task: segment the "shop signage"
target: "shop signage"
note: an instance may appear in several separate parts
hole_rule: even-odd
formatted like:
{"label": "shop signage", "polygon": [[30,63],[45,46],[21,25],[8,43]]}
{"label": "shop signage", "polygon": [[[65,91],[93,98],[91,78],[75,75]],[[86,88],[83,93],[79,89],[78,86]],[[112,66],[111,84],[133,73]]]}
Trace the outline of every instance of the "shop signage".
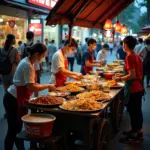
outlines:
{"label": "shop signage", "polygon": [[9,20],[8,23],[11,28],[13,28],[15,26],[16,22],[15,20]]}
{"label": "shop signage", "polygon": [[42,24],[34,23],[30,23],[32,24],[29,24],[28,30],[34,32],[35,35],[41,36],[42,34]]}
{"label": "shop signage", "polygon": [[28,3],[30,3],[41,7],[49,9],[53,8],[58,0],[28,0]]}

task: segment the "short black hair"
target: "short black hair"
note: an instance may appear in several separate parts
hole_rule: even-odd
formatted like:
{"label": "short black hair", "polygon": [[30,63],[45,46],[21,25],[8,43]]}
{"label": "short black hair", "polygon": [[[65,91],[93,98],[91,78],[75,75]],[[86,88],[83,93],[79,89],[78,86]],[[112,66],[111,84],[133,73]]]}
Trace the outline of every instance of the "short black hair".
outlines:
{"label": "short black hair", "polygon": [[32,31],[28,31],[26,34],[26,38],[29,40],[30,40],[34,37],[34,33]]}
{"label": "short black hair", "polygon": [[90,44],[97,43],[95,39],[91,38],[87,40],[89,41],[87,43],[89,47]]}
{"label": "short black hair", "polygon": [[78,48],[78,44],[74,38],[72,38],[70,43],[69,39],[68,39],[64,42],[64,46],[68,45],[68,43],[70,47],[71,46]]}
{"label": "short black hair", "polygon": [[143,43],[143,39],[141,38],[139,38],[138,41],[139,43]]}
{"label": "short black hair", "polygon": [[51,40],[51,43],[55,43],[55,40]]}
{"label": "short black hair", "polygon": [[86,44],[88,42],[89,38],[90,37],[86,37],[85,40]]}
{"label": "short black hair", "polygon": [[128,36],[124,38],[123,43],[125,43],[128,47],[129,49],[133,50],[134,49],[136,44],[137,44],[137,42],[136,38],[135,38],[132,36]]}
{"label": "short black hair", "polygon": [[103,47],[104,48],[109,49],[109,45],[108,44],[104,44]]}
{"label": "short black hair", "polygon": [[123,45],[123,41],[120,41],[120,45]]}
{"label": "short black hair", "polygon": [[22,43],[22,41],[18,41],[18,44],[21,45]]}
{"label": "short black hair", "polygon": [[145,40],[146,45],[150,45],[150,39],[149,38]]}

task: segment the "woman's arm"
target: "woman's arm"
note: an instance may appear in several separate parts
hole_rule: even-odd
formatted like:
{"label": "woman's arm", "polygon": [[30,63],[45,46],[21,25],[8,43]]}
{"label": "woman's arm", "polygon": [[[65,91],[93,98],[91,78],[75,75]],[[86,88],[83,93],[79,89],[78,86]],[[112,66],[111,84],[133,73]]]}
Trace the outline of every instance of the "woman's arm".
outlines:
{"label": "woman's arm", "polygon": [[27,89],[32,92],[37,92],[47,89],[52,90],[56,90],[55,86],[52,84],[42,84],[44,85],[32,83],[27,83],[29,84],[26,84]]}
{"label": "woman's arm", "polygon": [[92,63],[88,60],[86,60],[85,63],[86,66],[89,67],[101,67],[101,62],[98,62]]}

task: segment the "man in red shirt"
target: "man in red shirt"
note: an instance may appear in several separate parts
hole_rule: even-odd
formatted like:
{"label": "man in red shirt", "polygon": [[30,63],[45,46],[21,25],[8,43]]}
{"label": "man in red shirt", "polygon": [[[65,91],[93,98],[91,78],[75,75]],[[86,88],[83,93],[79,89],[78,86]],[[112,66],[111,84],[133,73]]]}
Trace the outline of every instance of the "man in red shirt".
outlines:
{"label": "man in red shirt", "polygon": [[143,116],[141,108],[142,104],[142,98],[144,94],[144,89],[142,83],[143,74],[142,61],[140,57],[134,53],[134,48],[136,44],[136,40],[135,38],[131,36],[127,36],[123,41],[123,49],[127,54],[125,61],[125,72],[124,76],[123,76],[116,74],[116,81],[125,81],[124,93],[125,95],[125,103],[127,104],[128,110],[130,117],[131,125],[131,129],[132,130],[122,133],[126,135],[126,137],[120,139],[120,142],[127,143],[135,142],[139,142],[140,139],[143,138],[142,128],[143,122]]}

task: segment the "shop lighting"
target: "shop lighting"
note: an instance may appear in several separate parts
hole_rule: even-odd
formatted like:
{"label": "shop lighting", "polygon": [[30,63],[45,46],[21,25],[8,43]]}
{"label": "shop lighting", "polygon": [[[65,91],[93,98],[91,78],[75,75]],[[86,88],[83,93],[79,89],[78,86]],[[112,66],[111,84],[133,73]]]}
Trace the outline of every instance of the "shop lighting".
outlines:
{"label": "shop lighting", "polygon": [[0,22],[3,22],[4,21],[3,18],[0,18]]}
{"label": "shop lighting", "polygon": [[109,19],[107,19],[104,25],[104,29],[107,30],[111,30],[112,28],[112,21]]}
{"label": "shop lighting", "polygon": [[123,34],[127,34],[128,31],[126,25],[122,25],[121,30],[122,35]]}
{"label": "shop lighting", "polygon": [[117,21],[114,28],[115,32],[120,32],[122,27],[121,23],[118,21]]}

